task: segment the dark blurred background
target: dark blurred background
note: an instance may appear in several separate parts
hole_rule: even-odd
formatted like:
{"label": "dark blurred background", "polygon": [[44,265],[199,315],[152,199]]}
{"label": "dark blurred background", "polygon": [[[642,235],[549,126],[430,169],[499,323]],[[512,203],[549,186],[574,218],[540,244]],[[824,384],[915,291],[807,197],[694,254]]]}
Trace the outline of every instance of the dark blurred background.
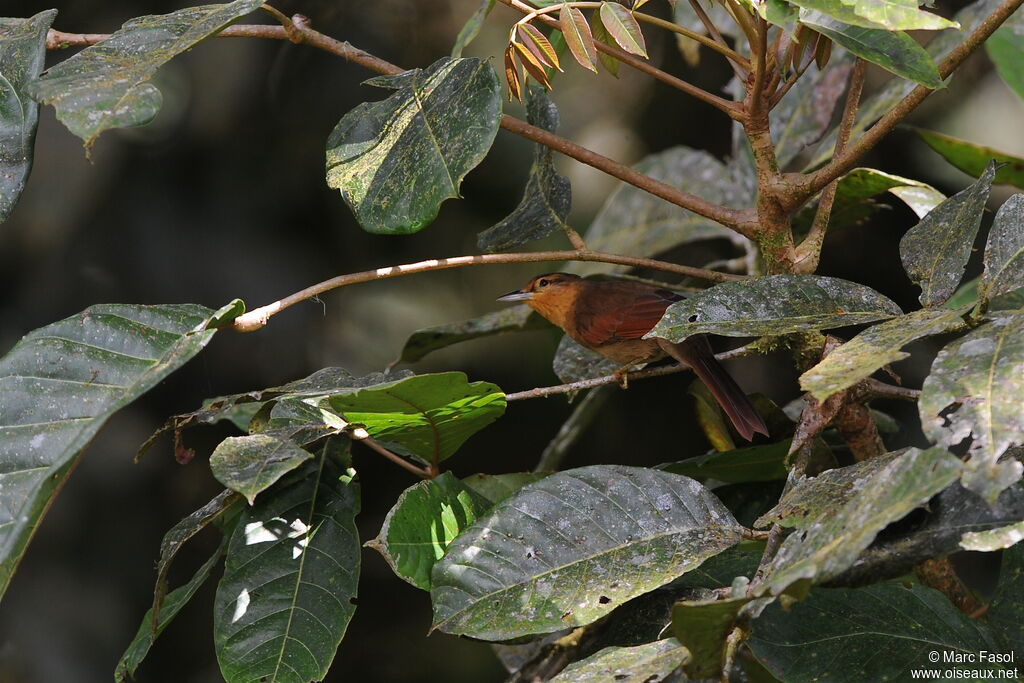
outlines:
{"label": "dark blurred background", "polygon": [[[87,162],[81,143],[56,122],[51,108],[42,109],[33,175],[17,209],[0,231],[0,353],[8,349],[26,332],[100,302],[197,302],[214,308],[238,296],[253,308],[340,273],[475,251],[476,233],[503,218],[518,202],[532,153],[527,142],[501,131],[487,160],[466,178],[460,201],[448,200],[435,223],[413,237],[379,237],[363,232],[324,180],[324,140],[339,118],[360,101],[383,98],[382,91],[359,85],[372,73],[309,47],[247,39],[210,40],[162,68],[154,81],[164,94],[164,108],[150,126],[104,133]],[[494,297],[518,286],[544,266],[528,265],[449,270],[336,290],[276,316],[268,327],[254,334],[220,333],[198,358],[112,419],[95,441],[47,515],[0,608],[0,683],[88,683],[107,680],[149,604],[162,532],[218,492],[204,458],[228,431],[210,428],[187,435],[200,455],[188,468],[176,464],[166,441],[133,466],[134,451],[169,415],[194,409],[205,397],[272,386],[335,364],[358,374],[378,370],[397,355],[407,334],[420,327],[468,318],[497,308]],[[431,617],[428,596],[394,577],[376,552],[365,551],[357,613],[327,680],[364,682],[499,681],[504,676],[488,646],[439,634],[425,637]],[[690,144],[722,157],[729,153],[730,125],[712,110],[624,68],[619,81],[570,66],[556,84],[562,134],[627,164],[673,144]],[[405,67],[425,66],[446,53],[478,0],[292,0],[276,5],[281,11],[307,14],[316,28]],[[567,467],[606,461],[647,465],[705,452],[708,444],[694,428],[681,432],[676,413],[690,411],[680,375],[637,383],[612,397],[591,429],[570,452]],[[978,55],[951,88],[931,98],[912,122],[1019,154],[1024,152],[1024,109]],[[896,244],[916,218],[895,201],[866,224],[829,237],[820,272],[865,282],[912,310],[918,294],[901,271]],[[563,397],[512,404],[505,417],[473,438],[450,463],[457,474],[528,470],[571,409]],[[414,367],[417,372],[459,370],[512,391],[557,383],[549,365],[557,336],[536,332],[467,343],[436,354]],[[211,632],[212,580],[162,636],[139,672],[139,681],[218,682]],[[133,16],[177,10],[181,3],[155,0],[76,0],[62,5],[54,27],[69,32],[108,33]],[[898,131],[865,164],[924,180],[951,194],[968,182],[906,133]],[[355,452],[363,486],[362,538],[372,538],[399,491],[415,482],[408,474],[366,451]],[[798,396],[794,373],[780,357],[744,360],[731,366],[745,386],[783,403]],[[574,189],[573,225],[583,231],[616,183],[594,170],[560,158]],[[717,92],[730,77],[724,65],[709,57],[697,73],[683,65],[672,40],[646,30],[654,62]],[[497,60],[515,13],[499,5],[467,54]],[[909,386],[918,386],[938,346],[926,341],[898,369]],[[184,580],[215,546],[213,535],[199,537],[172,574],[172,582]],[[8,0],[0,12],[27,17],[51,5]],[[922,441],[910,428],[888,439],[893,448]],[[906,405],[879,405],[912,423],[914,410]],[[728,251],[724,239],[698,252]],[[688,249],[669,258],[693,263]],[[651,2],[649,10],[666,13],[666,3]],[[1009,194],[997,187],[992,207]],[[558,237],[541,247],[565,248]]]}

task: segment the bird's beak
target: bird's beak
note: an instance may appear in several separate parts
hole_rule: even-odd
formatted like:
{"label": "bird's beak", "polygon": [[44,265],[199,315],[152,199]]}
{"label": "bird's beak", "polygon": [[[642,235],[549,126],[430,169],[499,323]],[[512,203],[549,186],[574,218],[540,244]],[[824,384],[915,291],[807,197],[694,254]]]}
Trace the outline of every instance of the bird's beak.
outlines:
{"label": "bird's beak", "polygon": [[530,292],[525,292],[521,290],[515,290],[497,298],[496,301],[506,302],[527,301],[533,298],[533,294]]}

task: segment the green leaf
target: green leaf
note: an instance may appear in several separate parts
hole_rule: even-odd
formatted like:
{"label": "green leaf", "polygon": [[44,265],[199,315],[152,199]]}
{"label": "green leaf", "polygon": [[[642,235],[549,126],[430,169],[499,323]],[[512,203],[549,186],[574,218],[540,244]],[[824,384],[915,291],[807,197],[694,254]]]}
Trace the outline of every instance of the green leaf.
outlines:
{"label": "green leaf", "polygon": [[450,56],[453,58],[460,58],[464,50],[477,36],[486,18],[494,7],[496,0],[482,0],[478,7],[469,18],[460,30],[458,34]]}
{"label": "green leaf", "polygon": [[602,2],[599,12],[599,18],[608,33],[622,49],[629,53],[646,58],[648,57],[642,32],[638,23],[629,9],[614,2]]}
{"label": "green leaf", "polygon": [[855,493],[833,514],[821,517],[806,529],[796,531],[786,538],[772,562],[761,590],[777,595],[787,591],[797,595],[805,593],[809,583],[821,583],[833,578],[852,565],[885,526],[904,517],[911,511],[956,480],[962,469],[962,463],[942,447],[923,451],[912,449],[891,461],[887,466],[860,480]]}
{"label": "green leaf", "polygon": [[215,449],[210,458],[210,469],[214,477],[229,489],[243,494],[252,506],[257,494],[265,490],[288,472],[298,467],[314,455],[290,441],[268,434],[256,434],[248,436],[225,438]]}
{"label": "green leaf", "polygon": [[195,573],[187,583],[170,592],[162,602],[154,629],[153,608],[148,609],[144,616],[135,636],[125,651],[115,668],[114,677],[116,683],[127,683],[134,680],[136,671],[149,652],[156,639],[191,599],[206,580],[221,557],[227,544],[225,537],[215,552]]}
{"label": "green leaf", "polygon": [[847,221],[843,220],[844,214],[855,212],[864,202],[885,192],[889,192],[902,200],[921,218],[946,199],[945,195],[926,183],[868,168],[855,168],[840,179],[832,212],[831,225],[840,225]]}
{"label": "green leaf", "polygon": [[109,304],[92,306],[81,313],[29,333],[0,360],[0,595],[4,592],[32,534],[56,492],[90,441],[111,415],[153,387],[203,349],[215,332],[205,327],[215,312],[196,304],[147,306]]}
{"label": "green leaf", "polygon": [[786,478],[788,472],[785,463],[791,441],[787,440],[778,443],[740,448],[728,451],[704,455],[661,466],[660,469],[700,480],[713,479],[724,482],[769,481]]}
{"label": "green leaf", "polygon": [[985,268],[978,288],[987,299],[1024,287],[1024,207],[1024,194],[1017,194],[1010,197],[1000,208],[990,229],[984,257]]}
{"label": "green leaf", "polygon": [[[672,611],[672,623],[673,633],[690,655],[683,665],[683,670],[690,679],[701,680],[720,677],[724,669],[726,640],[735,625],[739,612],[753,600],[747,597],[725,599],[689,600],[677,602]],[[768,603],[762,599],[757,603]]]}
{"label": "green leaf", "polygon": [[1021,69],[1021,65],[1024,61],[1024,20],[1020,12],[1016,12],[985,41],[986,50],[1002,79],[1018,96],[1024,99],[1024,74]]}
{"label": "green leaf", "polygon": [[907,358],[909,354],[901,351],[902,347],[920,338],[944,333],[963,326],[961,315],[964,311],[941,308],[918,310],[868,328],[834,351],[800,377],[800,387],[821,401],[869,377],[876,371],[889,364]]}
{"label": "green leaf", "polygon": [[904,452],[897,452],[883,455],[849,466],[824,471],[817,476],[802,481],[787,491],[774,507],[755,521],[755,528],[766,528],[777,522],[786,527],[807,528],[846,503],[864,489],[864,480],[894,465]]}
{"label": "green leaf", "polygon": [[490,64],[475,58],[452,59],[445,56],[427,68],[413,70],[395,76],[374,78],[372,85],[395,88],[397,92],[383,101],[359,104],[339,121],[327,140],[327,184],[339,190],[365,231],[382,234],[408,234],[417,232],[434,220],[444,199],[458,197],[461,179],[484,158],[496,135],[501,114],[500,85]]}
{"label": "green leaf", "polygon": [[790,0],[796,5],[811,10],[816,10],[836,20],[856,26],[873,29],[883,29],[889,31],[916,30],[934,30],[948,28],[958,28],[958,24],[935,14],[919,10],[916,0]]}
{"label": "green leaf", "polygon": [[1024,607],[1024,545],[1018,544],[1004,551],[999,581],[986,616],[991,629],[1006,647],[1003,651],[1011,648],[1015,654],[1015,663],[1019,663],[1024,655],[1024,621],[1020,618]]}
{"label": "green leaf", "polygon": [[985,172],[977,182],[941,203],[903,236],[900,242],[900,255],[904,267],[913,282],[921,287],[920,302],[927,307],[939,305],[950,298],[962,278],[979,227],[994,175],[994,164],[990,162]]}
{"label": "green leaf", "polygon": [[57,10],[45,10],[28,19],[0,18],[0,224],[10,215],[27,181],[33,160],[33,146],[38,120],[38,105],[27,93],[26,86],[41,73],[45,62],[47,34]]}
{"label": "green leaf", "polygon": [[757,571],[763,548],[762,544],[750,543],[744,543],[728,549],[708,559],[696,569],[689,572],[678,579],[677,583],[685,586],[708,589],[716,589],[730,586],[736,577],[753,577]]}
{"label": "green leaf", "polygon": [[232,535],[222,577],[217,588],[214,609],[214,639],[221,672],[227,683],[262,681],[270,683],[303,683],[324,678],[354,611],[360,561],[360,543],[354,519],[359,507],[359,490],[352,470],[343,470],[325,449],[296,476],[284,479],[262,495],[256,505],[245,510]]}
{"label": "green leaf", "polygon": [[[557,172],[554,165],[553,150],[548,146],[535,143],[533,160],[523,197],[512,213],[493,226],[481,232],[478,237],[478,246],[481,250],[489,252],[501,251],[548,236],[567,227],[566,221],[571,205],[571,186],[569,180]],[[559,118],[557,109],[542,87],[532,86],[528,88],[527,106],[527,117],[530,124],[553,132],[558,128]]]}
{"label": "green leaf", "polygon": [[701,332],[727,336],[748,336],[779,335],[797,331],[827,329],[877,321],[897,316],[902,313],[897,305],[876,291],[856,283],[835,278],[811,275],[773,275],[719,284],[670,305],[664,316],[646,337],[658,337],[677,342]]}
{"label": "green leaf", "polygon": [[[697,240],[721,237],[746,243],[745,239],[716,222],[670,203],[632,185],[622,184],[609,197],[587,231],[586,238],[588,247],[593,250],[642,257],[651,257],[685,243]],[[715,203],[734,208],[747,207],[754,198],[744,185],[733,182],[729,169],[710,154],[684,147],[674,147],[662,152],[648,156],[635,166],[635,170],[677,188],[685,189]],[[567,268],[572,273],[622,272],[627,268],[597,263],[573,263]]]}
{"label": "green leaf", "polygon": [[939,444],[952,446],[971,436],[971,458],[965,467],[963,485],[991,502],[1008,486],[1021,478],[1022,466],[1017,460],[998,461],[1003,452],[1014,443],[1021,443],[1024,426],[1020,397],[1024,392],[1024,314],[996,316],[970,333],[948,344],[937,356],[923,385],[918,407],[925,435]]}
{"label": "green leaf", "polygon": [[546,321],[526,305],[522,304],[501,309],[469,320],[436,326],[415,331],[406,341],[399,357],[392,365],[402,362],[410,363],[418,361],[435,351],[462,342],[507,332],[536,330],[551,327]]}
{"label": "green leaf", "polygon": [[440,462],[450,457],[469,437],[501,416],[505,410],[505,395],[497,386],[484,382],[469,383],[464,373],[453,372],[415,376],[359,390],[349,390],[326,398],[329,407],[350,422],[364,426],[371,436],[401,454],[410,456],[426,464]]}
{"label": "green leaf", "polygon": [[405,490],[388,513],[377,537],[365,544],[381,554],[398,577],[423,590],[431,590],[430,576],[433,566],[444,554],[446,548],[456,536],[468,527],[492,505],[449,473],[445,472],[436,478],[420,482]]}
{"label": "green leaf", "polygon": [[933,89],[942,88],[943,82],[931,57],[918,43],[905,33],[851,25],[812,10],[802,10],[799,21],[834,41],[851,52],[899,76]]}
{"label": "green leaf", "polygon": [[989,552],[1011,547],[1024,540],[1024,521],[1014,524],[985,531],[965,533],[959,545],[966,550]]}
{"label": "green leaf", "polygon": [[618,683],[653,683],[668,682],[670,674],[679,667],[687,653],[675,639],[667,639],[630,647],[607,647],[584,659],[569,665],[555,678],[551,679],[551,683],[600,683],[611,681]]}
{"label": "green leaf", "polygon": [[667,583],[740,540],[741,529],[721,503],[698,483],[685,477],[647,469],[604,464],[557,473],[521,489],[456,538],[433,572],[434,629],[489,640],[503,640],[534,633],[547,633],[595,621],[630,599]]}
{"label": "green leaf", "polygon": [[108,39],[87,48],[49,69],[46,74],[28,87],[33,98],[55,107],[58,119],[73,133],[84,140],[87,150],[102,132],[112,128],[136,126],[150,122],[160,110],[163,95],[149,81],[159,68],[176,56],[215,34],[231,23],[262,6],[261,0],[235,0],[235,2],[191,7],[168,14],[142,16],[128,21]]}
{"label": "green leaf", "polygon": [[998,651],[994,641],[981,624],[956,609],[941,592],[919,585],[883,583],[856,589],[815,589],[807,599],[785,610],[777,603],[767,608],[753,624],[753,634],[749,642],[755,657],[782,681],[910,681],[915,679],[911,671],[924,669],[955,670],[959,675],[942,676],[942,681],[977,677],[984,671],[1001,667],[982,663],[931,663],[930,653],[959,655]]}
{"label": "green leaf", "polygon": [[1024,158],[1010,155],[991,148],[932,131],[919,128],[911,128],[924,142],[954,167],[976,178],[982,178],[991,162],[998,164],[992,183],[1013,185],[1019,188],[1024,188]]}
{"label": "green leaf", "polygon": [[488,507],[492,507],[525,486],[540,480],[547,476],[547,473],[520,472],[495,475],[480,473],[463,478],[462,483],[466,488],[483,498],[489,503]]}
{"label": "green leaf", "polygon": [[[961,285],[951,298],[942,307],[952,310],[978,305],[979,299],[978,291],[981,277],[977,277]],[[1004,311],[1024,308],[1024,288],[1020,288],[1005,294],[990,299],[988,307],[990,311]]]}
{"label": "green leaf", "polygon": [[784,0],[766,0],[765,2],[757,4],[755,7],[762,18],[771,24],[779,27],[784,30],[787,35],[794,36],[797,27],[799,16],[799,8],[792,4]]}

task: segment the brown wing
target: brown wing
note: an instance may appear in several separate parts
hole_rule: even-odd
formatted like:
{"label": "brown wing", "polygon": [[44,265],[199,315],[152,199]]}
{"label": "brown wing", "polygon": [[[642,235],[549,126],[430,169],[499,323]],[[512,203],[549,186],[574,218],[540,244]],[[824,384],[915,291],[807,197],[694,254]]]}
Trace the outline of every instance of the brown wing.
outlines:
{"label": "brown wing", "polygon": [[602,287],[589,289],[577,302],[576,318],[578,326],[578,334],[588,346],[597,347],[623,340],[640,339],[661,319],[667,307],[683,297],[669,290],[629,286],[624,283],[602,283]]}

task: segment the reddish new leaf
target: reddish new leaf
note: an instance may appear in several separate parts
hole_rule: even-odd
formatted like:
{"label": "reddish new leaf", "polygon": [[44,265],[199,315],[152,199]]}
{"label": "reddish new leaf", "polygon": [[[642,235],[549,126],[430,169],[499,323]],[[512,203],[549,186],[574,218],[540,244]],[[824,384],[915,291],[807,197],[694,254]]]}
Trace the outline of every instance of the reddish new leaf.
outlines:
{"label": "reddish new leaf", "polygon": [[526,46],[518,42],[513,42],[512,45],[519,57],[519,60],[522,64],[528,75],[549,90],[552,89],[544,67],[541,63]]}
{"label": "reddish new leaf", "polygon": [[509,91],[509,97],[510,101],[514,97],[517,101],[522,101],[522,86],[520,74],[518,66],[514,57],[513,51],[510,45],[506,50],[504,55],[505,73]]}
{"label": "reddish new leaf", "polygon": [[557,69],[561,71],[558,58],[557,53],[547,38],[535,27],[529,24],[521,24],[517,26],[517,32],[523,43],[543,66]]}
{"label": "reddish new leaf", "polygon": [[604,2],[600,9],[600,19],[611,36],[620,47],[627,52],[647,58],[645,43],[640,27],[630,10],[623,6],[613,2]]}
{"label": "reddish new leaf", "polygon": [[559,14],[560,28],[570,52],[579,64],[585,68],[597,73],[597,51],[594,42],[594,38],[589,25],[581,11],[563,4]]}

